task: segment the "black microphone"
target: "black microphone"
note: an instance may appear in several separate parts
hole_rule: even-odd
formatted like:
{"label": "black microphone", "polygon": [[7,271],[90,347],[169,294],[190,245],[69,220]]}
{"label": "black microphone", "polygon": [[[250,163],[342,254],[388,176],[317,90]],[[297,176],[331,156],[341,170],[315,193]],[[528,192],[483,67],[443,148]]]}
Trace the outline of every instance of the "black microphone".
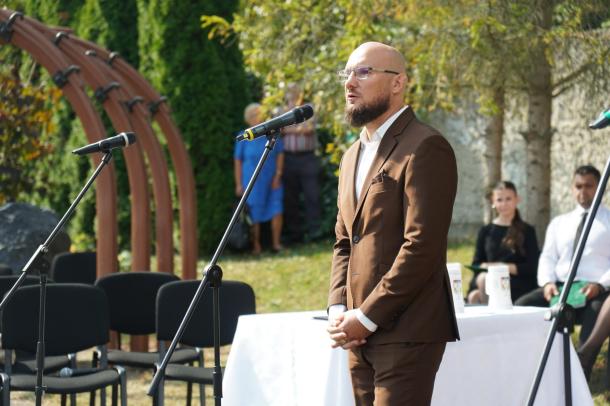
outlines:
{"label": "black microphone", "polygon": [[248,140],[251,141],[258,137],[266,135],[273,131],[275,131],[287,126],[300,123],[307,120],[312,117],[314,113],[311,105],[304,105],[295,108],[292,110],[248,129],[244,130],[244,132],[236,137],[236,141]]}
{"label": "black microphone", "polygon": [[610,109],[608,109],[604,112],[602,112],[596,120],[589,124],[589,128],[594,129],[601,129],[607,127],[610,123]]}
{"label": "black microphone", "polygon": [[93,143],[77,149],[73,150],[72,153],[78,155],[83,155],[91,153],[100,152],[107,152],[112,149],[117,148],[124,147],[132,144],[136,142],[136,138],[134,132],[122,132],[115,136],[107,138],[98,142]]}

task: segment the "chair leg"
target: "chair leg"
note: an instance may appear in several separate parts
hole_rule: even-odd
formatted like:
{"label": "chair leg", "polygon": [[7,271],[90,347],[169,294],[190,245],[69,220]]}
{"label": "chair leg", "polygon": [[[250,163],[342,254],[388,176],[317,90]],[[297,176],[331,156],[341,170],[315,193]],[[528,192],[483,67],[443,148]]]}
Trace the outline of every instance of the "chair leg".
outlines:
{"label": "chair leg", "polygon": [[67,395],[65,394],[61,394],[60,396],[60,400],[61,406],[66,406],[67,402]]}
{"label": "chair leg", "polygon": [[0,372],[0,379],[2,387],[2,391],[1,395],[2,406],[10,406],[10,378],[7,374],[2,372],[1,374]]}
{"label": "chair leg", "polygon": [[112,406],[117,406],[118,400],[118,393],[117,389],[118,383],[117,385],[116,383],[112,385]]}
{"label": "chair leg", "polygon": [[158,387],[158,401],[157,405],[160,406],[164,406],[164,386],[165,380],[163,379],[161,379],[159,384]]}
{"label": "chair leg", "polygon": [[[98,367],[99,359],[99,354],[97,348],[94,352],[93,350],[93,355],[91,365],[92,368],[96,368]],[[90,393],[90,406],[95,406],[96,391],[92,390]]]}
{"label": "chair leg", "polygon": [[120,392],[121,402],[121,406],[127,406],[127,382],[126,371],[123,367],[117,366],[113,367],[118,371],[119,375]]}
{"label": "chair leg", "polygon": [[[201,384],[199,386],[200,406],[205,406],[205,385]],[[199,365],[202,369],[204,366],[204,358],[203,349],[200,349],[199,356]]]}
{"label": "chair leg", "polygon": [[192,386],[193,386],[191,382],[188,382],[187,385],[187,406],[191,406],[192,404],[192,390],[193,390]]}

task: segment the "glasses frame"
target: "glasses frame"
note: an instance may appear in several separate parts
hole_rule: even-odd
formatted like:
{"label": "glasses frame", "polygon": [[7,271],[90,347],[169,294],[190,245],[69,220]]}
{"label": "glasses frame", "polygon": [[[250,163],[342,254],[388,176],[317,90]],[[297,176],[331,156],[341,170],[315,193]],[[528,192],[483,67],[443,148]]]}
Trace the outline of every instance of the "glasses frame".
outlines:
{"label": "glasses frame", "polygon": [[[353,72],[358,80],[367,80],[371,72],[387,73],[392,74],[399,75],[400,73],[392,70],[382,69],[375,68],[370,66],[359,66],[354,68],[348,69],[342,69],[337,71],[337,74],[341,82],[346,82]],[[366,73],[362,78],[357,72],[357,70],[362,70],[366,69]]]}

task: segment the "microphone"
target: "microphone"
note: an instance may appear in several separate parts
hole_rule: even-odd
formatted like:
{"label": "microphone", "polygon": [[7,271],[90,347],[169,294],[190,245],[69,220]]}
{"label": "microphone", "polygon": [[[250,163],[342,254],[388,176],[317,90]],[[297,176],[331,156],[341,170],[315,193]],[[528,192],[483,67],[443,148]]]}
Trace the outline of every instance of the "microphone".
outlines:
{"label": "microphone", "polygon": [[601,129],[607,127],[610,123],[610,109],[608,109],[604,112],[602,112],[596,120],[589,124],[589,128],[594,129]]}
{"label": "microphone", "polygon": [[125,147],[132,144],[136,142],[136,138],[134,132],[122,132],[117,135],[112,137],[107,138],[98,142],[93,143],[74,150],[73,149],[72,153],[78,155],[84,155],[97,152],[107,152],[115,148]]}
{"label": "microphone", "polygon": [[292,110],[253,127],[247,129],[241,134],[236,137],[237,142],[244,140],[251,141],[258,137],[263,136],[287,126],[300,123],[307,120],[312,117],[314,113],[311,105],[304,105],[295,108]]}

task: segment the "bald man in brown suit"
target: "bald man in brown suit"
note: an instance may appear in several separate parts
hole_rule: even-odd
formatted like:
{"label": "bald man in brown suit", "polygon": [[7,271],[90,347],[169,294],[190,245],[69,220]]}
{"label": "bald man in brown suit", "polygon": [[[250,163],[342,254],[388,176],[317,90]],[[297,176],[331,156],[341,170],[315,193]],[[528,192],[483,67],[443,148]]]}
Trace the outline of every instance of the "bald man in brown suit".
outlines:
{"label": "bald man in brown suit", "polygon": [[359,139],[344,154],[340,168],[336,233],[329,296],[329,332],[334,346],[349,350],[349,362],[356,405],[386,405],[417,406],[430,404],[435,377],[448,341],[459,339],[446,265],[447,236],[457,185],[457,173],[455,157],[451,146],[437,130],[422,123],[416,118],[411,107],[404,104],[406,78],[404,57],[395,49],[380,43],[370,42],[360,45],[351,55],[344,70],[339,73],[344,81],[347,120],[352,126],[363,127]]}

